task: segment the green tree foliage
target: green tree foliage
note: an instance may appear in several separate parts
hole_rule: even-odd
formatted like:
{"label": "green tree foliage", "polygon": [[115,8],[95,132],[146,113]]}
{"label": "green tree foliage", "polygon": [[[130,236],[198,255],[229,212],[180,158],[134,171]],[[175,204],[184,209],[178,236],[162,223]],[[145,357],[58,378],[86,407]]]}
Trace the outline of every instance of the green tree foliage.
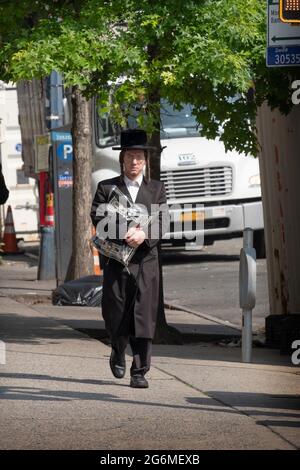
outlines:
{"label": "green tree foliage", "polygon": [[250,0],[161,0],[110,0],[57,1],[47,2],[24,0],[16,4],[6,1],[0,3],[1,30],[5,22],[9,18],[1,34],[0,68],[3,79],[27,79],[44,76],[54,69],[63,73],[66,85],[77,85],[87,97],[98,93],[103,110],[108,102],[105,87],[108,80],[115,81],[120,75],[125,77],[123,83],[118,87],[110,110],[124,123],[133,103],[141,102],[139,123],[153,130],[158,106],[150,99],[154,91],[159,91],[156,95],[169,100],[177,108],[183,101],[192,103],[203,134],[212,139],[219,135],[228,150],[233,148],[253,154],[257,153],[257,143],[255,133],[255,120],[257,108],[266,98],[272,107],[279,107],[281,111],[287,113],[291,107],[290,96],[290,84],[296,75],[294,69],[282,70],[267,69],[265,65],[266,30],[266,5],[264,1]]}

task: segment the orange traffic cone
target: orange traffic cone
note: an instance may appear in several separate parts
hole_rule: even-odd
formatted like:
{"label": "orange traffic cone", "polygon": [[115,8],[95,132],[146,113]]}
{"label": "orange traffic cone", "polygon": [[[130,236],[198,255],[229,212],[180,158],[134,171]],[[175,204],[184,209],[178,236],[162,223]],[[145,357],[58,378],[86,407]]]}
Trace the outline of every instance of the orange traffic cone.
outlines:
{"label": "orange traffic cone", "polygon": [[[97,275],[102,275],[102,271],[100,265],[100,261],[99,254],[98,250],[94,247],[92,243],[90,244],[93,255],[94,265],[94,274]],[[96,232],[94,226],[92,230],[93,235],[95,235]]]}
{"label": "orange traffic cone", "polygon": [[4,234],[2,242],[3,242],[3,246],[2,249],[3,253],[11,254],[18,253],[19,253],[15,231],[11,207],[9,204],[5,221]]}

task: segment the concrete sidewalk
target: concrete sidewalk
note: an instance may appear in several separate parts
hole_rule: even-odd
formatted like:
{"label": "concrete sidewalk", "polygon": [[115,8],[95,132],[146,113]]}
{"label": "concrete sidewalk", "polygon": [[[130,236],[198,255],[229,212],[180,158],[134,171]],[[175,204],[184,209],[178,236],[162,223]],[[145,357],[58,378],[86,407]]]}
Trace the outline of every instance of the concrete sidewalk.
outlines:
{"label": "concrete sidewalk", "polygon": [[[291,365],[289,357],[279,355],[278,351],[254,347],[252,364],[240,363],[241,349],[221,347],[207,342],[179,345],[155,345],[149,378],[150,388],[141,390],[129,388],[130,357],[127,355],[127,371],[124,379],[118,380],[113,377],[108,364],[110,347],[77,330],[101,330],[102,326],[98,308],[56,307],[43,303],[28,303],[29,292],[39,291],[48,290],[30,278],[30,269],[17,263],[0,267],[0,339],[6,343],[6,364],[0,366],[1,374],[0,449],[271,449],[296,449],[300,447],[300,398],[300,369]],[[173,324],[183,328],[197,328],[198,316],[174,310],[167,314],[173,316]],[[206,327],[215,328],[214,324],[207,319]],[[18,301],[10,296],[15,294],[19,291]]]}

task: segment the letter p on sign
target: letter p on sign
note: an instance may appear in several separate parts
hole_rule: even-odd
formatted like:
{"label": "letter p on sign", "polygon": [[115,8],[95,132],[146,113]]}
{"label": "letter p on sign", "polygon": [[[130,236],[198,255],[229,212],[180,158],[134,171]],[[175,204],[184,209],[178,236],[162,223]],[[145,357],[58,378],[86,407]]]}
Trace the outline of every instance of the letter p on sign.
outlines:
{"label": "letter p on sign", "polygon": [[63,148],[63,156],[64,160],[67,160],[70,156],[71,153],[72,155],[72,145],[68,144],[65,144]]}

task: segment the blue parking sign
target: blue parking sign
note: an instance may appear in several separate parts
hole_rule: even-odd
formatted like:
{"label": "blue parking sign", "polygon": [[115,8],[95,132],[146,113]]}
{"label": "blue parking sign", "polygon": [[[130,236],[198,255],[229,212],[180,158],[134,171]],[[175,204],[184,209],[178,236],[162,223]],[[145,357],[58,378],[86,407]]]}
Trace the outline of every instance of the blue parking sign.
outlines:
{"label": "blue parking sign", "polygon": [[71,141],[68,141],[60,143],[57,148],[57,152],[58,158],[62,161],[72,161],[73,157],[73,150],[72,143]]}

